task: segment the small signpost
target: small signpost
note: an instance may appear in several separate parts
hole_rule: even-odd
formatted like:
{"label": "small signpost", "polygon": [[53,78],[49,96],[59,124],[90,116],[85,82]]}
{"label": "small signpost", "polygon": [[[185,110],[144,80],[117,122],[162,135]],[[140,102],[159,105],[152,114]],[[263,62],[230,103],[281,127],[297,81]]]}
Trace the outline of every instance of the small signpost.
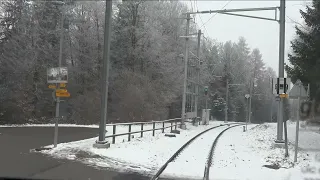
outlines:
{"label": "small signpost", "polygon": [[47,83],[50,83],[48,87],[49,88],[54,90],[53,95],[53,99],[58,102],[59,100],[56,98],[65,97],[70,97],[70,93],[67,91],[66,86],[67,86],[66,84],[68,81],[68,71],[67,67],[56,67],[54,68],[48,68],[47,71]]}
{"label": "small signpost", "polygon": [[[54,68],[48,68],[47,71],[47,83],[49,83],[48,87],[51,89],[53,89],[52,96],[54,100],[56,103],[56,112],[55,119],[56,117],[54,136],[54,147],[57,147],[58,137],[58,120],[60,116],[59,110],[60,106],[60,97],[70,97],[70,93],[68,92],[66,88],[66,84],[68,81],[68,71],[67,67],[56,67]],[[59,62],[59,66],[61,63],[61,58]]]}
{"label": "small signpost", "polygon": [[302,82],[299,80],[298,79],[289,93],[289,98],[292,99],[298,99],[298,113],[296,125],[296,129],[295,146],[295,151],[294,162],[297,162],[298,142],[299,138],[299,129],[300,111],[299,109],[300,105],[300,99],[306,99],[308,96],[307,92],[304,88]]}

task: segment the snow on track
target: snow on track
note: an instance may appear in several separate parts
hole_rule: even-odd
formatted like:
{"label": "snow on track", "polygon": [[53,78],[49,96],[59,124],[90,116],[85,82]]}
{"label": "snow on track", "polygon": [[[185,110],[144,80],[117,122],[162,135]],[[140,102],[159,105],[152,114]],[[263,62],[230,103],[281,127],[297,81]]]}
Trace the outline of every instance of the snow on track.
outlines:
{"label": "snow on track", "polygon": [[[252,136],[252,138],[259,137],[254,134],[246,134],[240,127],[232,128],[228,133],[234,135],[226,136],[222,136],[216,148],[215,153],[213,157],[213,162],[212,166],[210,170],[210,179],[227,179],[248,180],[246,179],[255,180],[268,180],[272,179],[277,180],[282,180],[285,175],[287,175],[285,172],[286,169],[281,169],[277,170],[261,167],[266,164],[264,157],[260,154],[262,151],[258,149],[252,149],[251,147],[256,143],[253,139],[250,145],[250,140],[248,141],[247,135]],[[249,130],[248,132],[253,132]]]}
{"label": "snow on track", "polygon": [[[175,177],[193,179],[203,179],[205,165],[211,148],[214,141],[221,131],[229,127],[227,126],[223,126],[211,130],[205,133],[196,139],[188,146],[181,153],[173,162],[169,163],[167,167],[162,174],[161,177]],[[230,136],[227,130],[222,136]],[[234,127],[239,129],[241,127]],[[218,146],[220,141],[219,141],[217,145]]]}

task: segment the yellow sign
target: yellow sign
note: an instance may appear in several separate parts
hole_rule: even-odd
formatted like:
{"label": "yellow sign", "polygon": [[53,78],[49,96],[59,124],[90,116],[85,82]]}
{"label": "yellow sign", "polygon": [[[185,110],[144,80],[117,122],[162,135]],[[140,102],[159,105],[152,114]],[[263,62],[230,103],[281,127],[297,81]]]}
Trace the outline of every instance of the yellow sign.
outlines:
{"label": "yellow sign", "polygon": [[60,83],[60,87],[66,87],[66,83]]}
{"label": "yellow sign", "polygon": [[56,89],[56,86],[54,85],[49,85],[48,87],[51,89]]}
{"label": "yellow sign", "polygon": [[56,92],[56,97],[70,97],[70,93],[68,92]]}
{"label": "yellow sign", "polygon": [[67,91],[67,89],[56,89],[56,93],[66,93]]}
{"label": "yellow sign", "polygon": [[288,94],[279,94],[280,98],[288,98]]}

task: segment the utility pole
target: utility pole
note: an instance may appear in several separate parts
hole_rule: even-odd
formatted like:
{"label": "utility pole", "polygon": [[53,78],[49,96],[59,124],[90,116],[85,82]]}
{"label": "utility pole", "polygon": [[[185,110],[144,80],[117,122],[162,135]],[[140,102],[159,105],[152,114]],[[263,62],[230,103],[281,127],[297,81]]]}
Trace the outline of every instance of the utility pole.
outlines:
{"label": "utility pole", "polygon": [[270,115],[270,122],[272,122],[273,118],[273,103],[274,99],[272,98],[271,99]]}
{"label": "utility pole", "polygon": [[[64,26],[63,28],[64,22],[64,7],[63,9],[64,4],[62,4],[61,13],[60,31],[60,42],[59,57],[58,66],[60,69],[62,62],[62,58],[63,44]],[[54,147],[57,147],[58,141],[58,127],[60,112],[59,114],[60,106],[60,97],[57,97],[56,100],[56,105],[55,118],[55,122],[54,139]],[[57,83],[57,88],[60,89],[60,83]]]}
{"label": "utility pole", "polygon": [[187,79],[188,60],[189,50],[189,33],[190,19],[190,15],[191,14],[187,13],[187,17],[186,32],[185,52],[184,71],[184,79],[183,94],[182,105],[181,122],[181,129],[185,129],[186,127],[185,123],[186,115],[185,108],[186,110],[186,97]]}
{"label": "utility pole", "polygon": [[198,102],[199,96],[200,80],[200,46],[201,34],[201,30],[198,30],[198,34],[197,55],[196,53],[197,59],[197,81],[198,85],[197,83],[196,88],[195,104],[196,118],[198,117]]}
{"label": "utility pole", "polygon": [[104,39],[103,60],[103,64],[101,82],[102,86],[101,91],[102,89],[101,96],[101,117],[99,128],[99,138],[94,145],[96,147],[103,147],[107,148],[111,145],[105,140],[105,134],[107,118],[107,105],[108,93],[108,89],[109,81],[108,83],[109,73],[109,69],[110,49],[111,30],[112,6],[112,0],[106,0],[105,20],[104,31]]}
{"label": "utility pole", "polygon": [[[246,120],[246,131],[247,129],[248,119],[249,105],[249,99],[250,97],[247,98],[246,96],[247,105],[247,109]],[[249,96],[250,96],[250,95],[249,94]]]}
{"label": "utility pole", "polygon": [[250,93],[249,91],[250,96],[249,99],[250,97],[249,101],[249,105],[248,116],[248,120],[250,124],[251,122],[251,113],[252,99],[252,94],[254,93],[252,93],[254,84],[252,79],[251,77],[250,86]]}
{"label": "utility pole", "polygon": [[227,78],[226,83],[226,98],[225,113],[225,124],[228,120],[228,101],[229,87],[229,82]]}
{"label": "utility pole", "polygon": [[[279,78],[284,78],[284,59],[285,41],[285,0],[280,0],[280,17],[279,22],[280,26],[279,31],[280,36],[279,41]],[[283,142],[283,99],[281,98],[279,102],[279,105],[277,121],[277,138],[276,142]]]}

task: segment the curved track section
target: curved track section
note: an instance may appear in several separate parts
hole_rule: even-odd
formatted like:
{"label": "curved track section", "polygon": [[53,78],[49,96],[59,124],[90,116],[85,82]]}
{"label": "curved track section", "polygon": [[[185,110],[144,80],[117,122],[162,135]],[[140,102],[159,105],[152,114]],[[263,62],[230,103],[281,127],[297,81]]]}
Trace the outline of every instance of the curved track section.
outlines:
{"label": "curved track section", "polygon": [[212,164],[213,154],[217,143],[219,139],[222,135],[225,132],[230,129],[241,125],[235,125],[230,127],[229,127],[220,132],[216,138],[215,139],[210,150],[207,161],[205,167],[204,175],[203,180],[209,180],[210,168]]}
{"label": "curved track section", "polygon": [[[214,140],[213,144],[209,153],[207,164],[209,160],[211,165],[213,152],[217,142],[217,140],[223,133],[224,132],[233,127],[243,125],[243,123],[229,123],[227,124],[222,124],[218,126],[215,126],[204,131],[203,131],[192,138],[188,141],[175,152],[166,162],[157,172],[151,179],[152,180],[157,180],[159,177],[161,175],[168,165],[170,163],[175,160],[177,156],[193,142],[202,135],[211,130],[221,127],[225,126],[236,125],[227,128],[220,132],[216,139]],[[207,169],[207,165],[206,164],[206,169]],[[205,173],[207,173],[206,171],[205,169]],[[209,165],[208,167],[210,167]],[[209,171],[209,168],[208,169]]]}

